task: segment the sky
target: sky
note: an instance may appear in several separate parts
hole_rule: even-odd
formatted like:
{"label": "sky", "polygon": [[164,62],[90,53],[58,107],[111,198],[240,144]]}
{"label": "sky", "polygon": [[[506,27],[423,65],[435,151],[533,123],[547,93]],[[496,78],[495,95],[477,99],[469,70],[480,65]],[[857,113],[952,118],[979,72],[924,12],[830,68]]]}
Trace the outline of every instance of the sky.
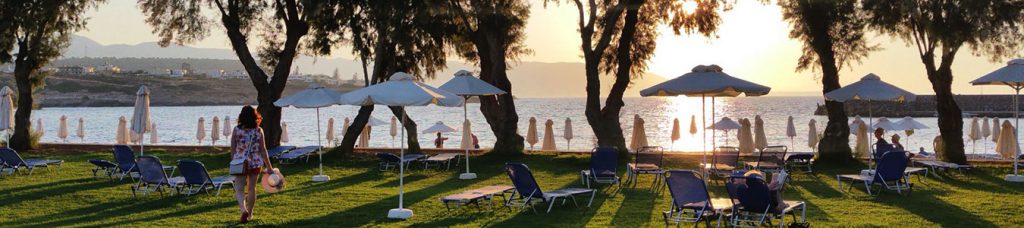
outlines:
{"label": "sky", "polygon": [[[675,36],[669,28],[663,28],[654,57],[649,62],[649,72],[668,78],[672,78],[689,72],[694,66],[702,64],[716,64],[722,66],[725,73],[771,87],[776,94],[820,92],[821,86],[815,73],[810,71],[796,72],[795,68],[801,49],[801,42],[787,37],[791,27],[782,18],[780,8],[775,5],[764,5],[754,1],[737,1],[733,9],[724,13],[722,23],[716,36],[711,38],[694,35]],[[563,4],[548,4],[545,8],[543,1],[531,0],[532,8],[526,31],[526,46],[534,51],[532,55],[523,57],[521,61],[548,62],[583,62],[580,49],[580,37],[576,29],[577,18],[575,6]],[[856,81],[868,73],[875,73],[885,81],[918,94],[933,94],[916,49],[907,45],[901,40],[882,35],[872,34],[869,43],[880,45],[882,50],[874,52],[861,63],[845,68],[840,72],[841,84],[845,85]],[[105,45],[118,44],[133,44],[158,41],[134,1],[119,1],[107,1],[87,15],[90,19],[86,29],[77,33]],[[962,48],[953,67],[954,73],[953,92],[960,94],[979,94],[1012,93],[1011,88],[1000,86],[971,86],[967,82],[1005,65],[1011,59],[1004,59],[991,63],[987,57],[974,56],[967,48]],[[231,48],[221,28],[213,28],[209,37],[190,46],[209,48]],[[334,57],[352,57],[345,53]]]}

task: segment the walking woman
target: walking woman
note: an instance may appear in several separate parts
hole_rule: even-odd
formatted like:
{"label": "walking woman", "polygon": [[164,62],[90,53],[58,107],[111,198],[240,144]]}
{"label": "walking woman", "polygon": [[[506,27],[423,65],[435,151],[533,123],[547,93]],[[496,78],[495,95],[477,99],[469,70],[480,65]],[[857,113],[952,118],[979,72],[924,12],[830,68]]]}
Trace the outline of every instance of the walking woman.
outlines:
{"label": "walking woman", "polygon": [[235,192],[235,196],[241,211],[241,215],[240,222],[244,223],[252,219],[256,198],[256,192],[257,180],[263,170],[268,173],[273,171],[264,141],[263,131],[259,126],[261,121],[261,117],[252,106],[244,106],[237,118],[238,123],[233,132],[231,140],[231,145],[232,159],[245,159],[246,166],[242,175],[235,175],[235,179],[233,185]]}

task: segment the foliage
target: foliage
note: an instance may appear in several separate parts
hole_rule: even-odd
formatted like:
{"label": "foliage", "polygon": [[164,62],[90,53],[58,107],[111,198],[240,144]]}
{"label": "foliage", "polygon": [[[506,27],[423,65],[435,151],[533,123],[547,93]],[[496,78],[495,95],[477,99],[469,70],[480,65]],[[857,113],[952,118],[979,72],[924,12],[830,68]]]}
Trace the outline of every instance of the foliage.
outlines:
{"label": "foliage", "polygon": [[451,23],[455,31],[451,40],[452,46],[460,57],[471,63],[479,65],[481,52],[474,45],[474,36],[483,36],[479,32],[487,31],[489,35],[500,41],[497,47],[492,47],[503,51],[505,58],[516,63],[522,56],[534,53],[524,43],[526,38],[525,29],[530,12],[530,5],[526,1],[520,0],[459,0],[450,2],[451,6],[447,7],[452,18]]}
{"label": "foliage", "polygon": [[839,69],[845,66],[850,66],[854,63],[860,63],[862,59],[867,57],[870,52],[878,50],[879,46],[869,44],[865,36],[867,24],[867,19],[857,0],[781,0],[777,3],[782,7],[784,20],[788,21],[792,27],[789,36],[803,42],[802,54],[798,61],[797,70],[820,70],[819,57],[820,53],[815,53],[814,44],[826,42],[831,45],[830,50],[836,62],[835,66]]}

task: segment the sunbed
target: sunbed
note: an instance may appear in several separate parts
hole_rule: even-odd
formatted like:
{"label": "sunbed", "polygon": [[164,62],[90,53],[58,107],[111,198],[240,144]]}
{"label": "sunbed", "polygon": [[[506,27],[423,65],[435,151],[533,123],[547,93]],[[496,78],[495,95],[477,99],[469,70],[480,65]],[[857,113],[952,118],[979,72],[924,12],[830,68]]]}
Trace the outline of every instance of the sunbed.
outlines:
{"label": "sunbed", "polygon": [[777,172],[785,168],[786,162],[786,155],[788,148],[785,146],[768,146],[759,153],[757,161],[751,162],[745,162],[746,168],[759,170],[765,172]]}
{"label": "sunbed", "polygon": [[[536,210],[530,202],[535,199],[549,204],[547,212],[550,212],[554,204],[558,199],[562,199],[563,205],[566,200],[572,200],[574,205],[578,206],[575,196],[590,194],[590,200],[587,207],[591,205],[597,190],[582,188],[569,188],[552,191],[542,191],[528,167],[524,164],[520,163],[506,163],[505,167],[507,174],[511,180],[522,204],[521,208],[525,209],[526,206],[530,206],[536,213]],[[512,197],[508,202],[509,205],[513,204],[515,192]]]}
{"label": "sunbed", "polygon": [[876,184],[882,185],[886,190],[894,190],[901,194],[905,190],[911,190],[912,186],[908,181],[906,172],[907,166],[907,160],[906,153],[901,151],[889,152],[881,156],[877,161],[876,169],[872,172],[865,174],[837,175],[837,180],[841,189],[842,181],[847,180],[851,181],[848,191],[852,189],[853,183],[858,181],[863,183],[868,194],[873,195],[872,190],[872,186]]}
{"label": "sunbed", "polygon": [[[144,195],[151,191],[159,191],[162,197],[163,194],[163,187],[173,188],[172,182],[176,183],[180,181],[172,181],[165,172],[163,166],[158,158],[154,156],[140,156],[137,160],[137,166],[140,173],[140,178],[139,182],[131,187],[133,195],[134,197],[138,191],[142,191]],[[155,187],[152,189],[149,187]]]}
{"label": "sunbed", "polygon": [[27,169],[30,176],[33,172],[36,167],[43,167],[49,169],[50,166],[56,166],[58,172],[63,162],[62,160],[34,159],[23,159],[15,150],[8,148],[0,148],[0,158],[3,162],[1,169],[12,169],[12,172],[16,172],[23,168]]}
{"label": "sunbed", "polygon": [[726,182],[726,188],[733,205],[730,225],[734,227],[759,227],[764,224],[772,226],[773,219],[779,219],[778,225],[780,228],[786,226],[785,215],[790,214],[796,221],[796,210],[800,209],[800,223],[805,221],[806,204],[802,201],[783,201],[785,206],[781,208],[769,187],[762,178],[751,176],[730,176]]}
{"label": "sunbed", "polygon": [[303,147],[297,148],[282,154],[277,157],[283,163],[289,162],[293,162],[299,159],[305,158],[307,162],[310,156],[314,153],[320,150],[322,148],[319,146],[307,146]]}
{"label": "sunbed", "polygon": [[704,163],[702,167],[710,178],[716,176],[723,178],[730,176],[734,172],[738,170],[740,154],[738,147],[719,147],[713,151],[711,163]]}
{"label": "sunbed", "polygon": [[120,180],[123,180],[123,177],[127,176],[134,180],[135,177],[130,174],[134,173],[137,174],[139,173],[134,152],[131,148],[126,145],[114,145],[113,150],[113,156],[114,156],[118,171],[120,174]]}
{"label": "sunbed", "polygon": [[409,167],[409,164],[414,161],[424,160],[425,156],[421,154],[405,154],[401,159],[396,155],[388,153],[377,153],[376,156],[381,160],[378,167],[380,171],[384,171],[392,169],[398,167],[399,162],[404,162],[405,167]]}
{"label": "sunbed", "polygon": [[677,226],[682,222],[687,222],[698,223],[704,221],[709,228],[710,226],[710,220],[714,218],[718,220],[718,224],[720,224],[725,211],[731,209],[733,205],[732,201],[727,198],[711,198],[708,192],[705,182],[698,173],[692,170],[669,170],[665,178],[665,182],[672,199],[670,210],[662,212],[666,227],[669,226],[670,221],[674,221]]}
{"label": "sunbed", "polygon": [[956,170],[962,174],[966,171],[969,171],[975,167],[972,165],[964,165],[936,160],[912,160],[915,164],[923,166],[928,169],[931,173],[937,177],[937,172],[947,170]]}
{"label": "sunbed", "polygon": [[621,187],[620,179],[617,175],[618,155],[616,149],[609,147],[600,147],[592,150],[590,160],[590,165],[589,169],[581,171],[581,179],[588,188],[591,188],[591,181],[601,184],[615,184]]}
{"label": "sunbed", "polygon": [[453,153],[446,153],[440,154],[430,156],[423,160],[424,168],[428,170],[431,166],[435,166],[439,168],[443,166],[446,170],[450,169],[452,161],[455,161],[458,165],[458,158],[461,154]]}
{"label": "sunbed", "polygon": [[198,161],[192,160],[179,160],[177,165],[183,178],[184,182],[179,186],[174,187],[181,187],[186,195],[191,195],[199,192],[200,191],[205,191],[208,195],[210,194],[209,189],[215,187],[217,196],[224,185],[233,185],[234,176],[228,175],[211,178],[204,164]]}
{"label": "sunbed", "polygon": [[633,162],[627,164],[627,173],[628,177],[626,182],[633,185],[627,185],[632,187],[636,186],[639,175],[650,174],[655,176],[652,183],[652,190],[656,189],[661,186],[660,183],[664,174],[663,165],[663,151],[661,147],[653,146],[646,146],[634,151],[633,156]]}
{"label": "sunbed", "polygon": [[283,145],[268,149],[268,154],[269,158],[273,159],[277,159],[280,156],[292,150],[296,149],[296,147],[294,146],[288,146]]}
{"label": "sunbed", "polygon": [[100,159],[91,159],[87,161],[95,166],[91,171],[92,171],[94,177],[98,177],[99,172],[101,171],[107,176],[112,178],[115,173],[117,173],[117,165],[109,161]]}
{"label": "sunbed", "polygon": [[480,201],[488,200],[488,209],[492,208],[493,204],[493,197],[497,195],[502,197],[502,202],[507,202],[508,198],[504,194],[514,192],[514,187],[506,185],[494,185],[465,191],[460,193],[450,195],[440,198],[440,200],[445,206],[447,210],[451,210],[453,207],[458,208],[458,207],[472,203],[478,206]]}
{"label": "sunbed", "polygon": [[787,153],[786,160],[786,166],[790,167],[789,170],[794,170],[798,168],[805,168],[809,172],[813,172],[814,153]]}

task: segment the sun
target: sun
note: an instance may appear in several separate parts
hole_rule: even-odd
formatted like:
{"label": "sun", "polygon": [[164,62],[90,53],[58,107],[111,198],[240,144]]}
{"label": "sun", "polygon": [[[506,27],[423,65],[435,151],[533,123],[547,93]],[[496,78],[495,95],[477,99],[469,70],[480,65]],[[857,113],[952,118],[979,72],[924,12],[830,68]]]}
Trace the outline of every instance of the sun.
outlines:
{"label": "sun", "polygon": [[682,10],[687,14],[691,14],[695,12],[697,10],[698,4],[696,1],[690,0],[684,0],[684,2],[682,4]]}

